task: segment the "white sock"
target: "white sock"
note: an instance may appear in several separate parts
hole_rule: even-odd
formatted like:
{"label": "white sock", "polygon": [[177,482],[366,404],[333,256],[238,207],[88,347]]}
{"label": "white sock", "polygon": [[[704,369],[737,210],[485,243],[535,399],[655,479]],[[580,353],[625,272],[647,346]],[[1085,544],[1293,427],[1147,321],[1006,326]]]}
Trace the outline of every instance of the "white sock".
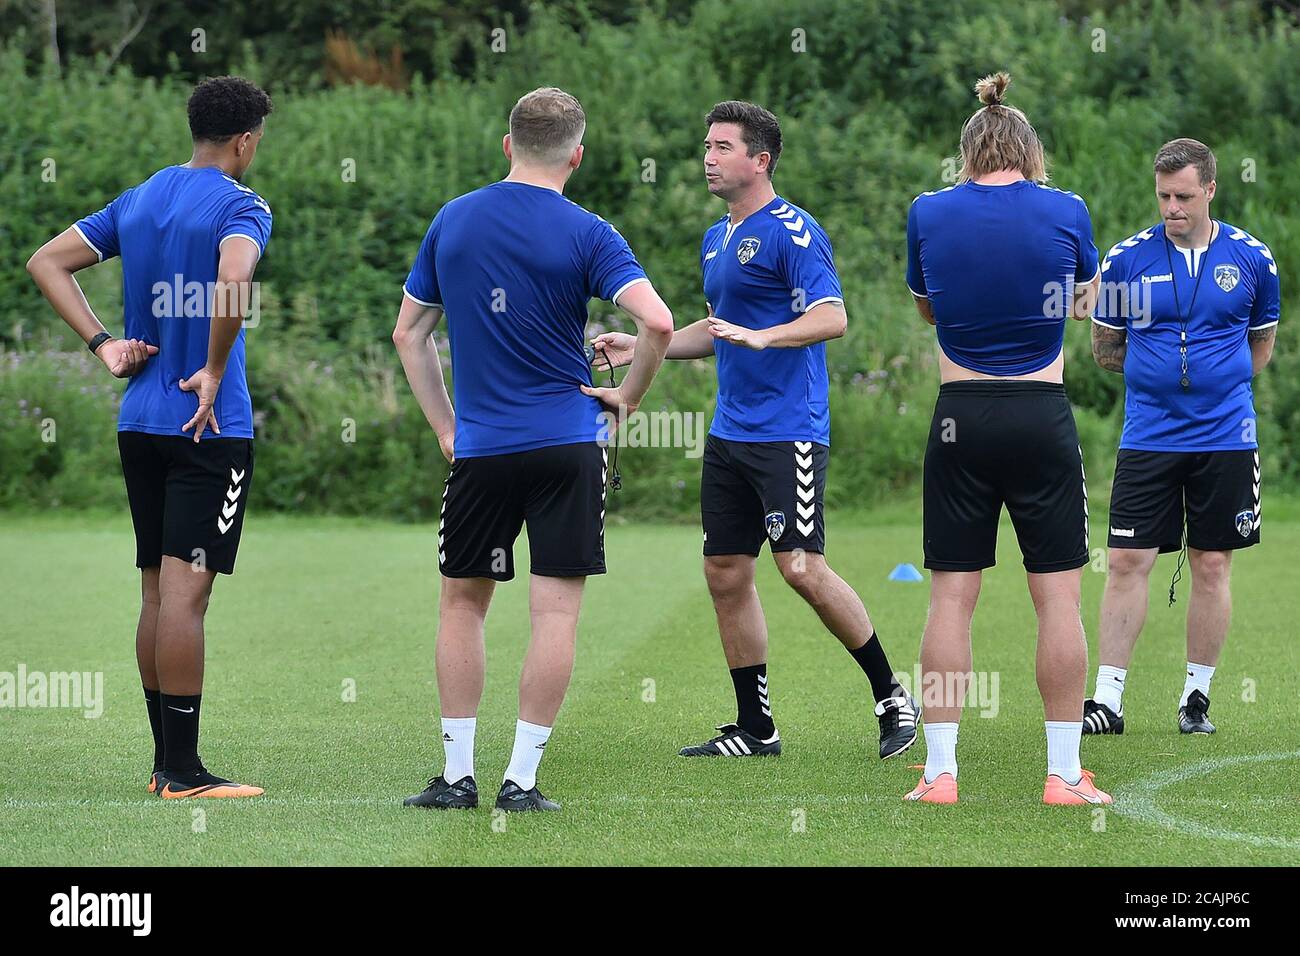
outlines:
{"label": "white sock", "polygon": [[536,773],[552,728],[534,724],[521,720],[517,720],[516,735],[510,763],[503,778],[513,782],[525,791],[530,790],[536,785]]}
{"label": "white sock", "polygon": [[1099,665],[1097,672],[1094,699],[1097,703],[1104,705],[1118,715],[1122,713],[1122,697],[1126,675],[1126,669],[1107,665]]}
{"label": "white sock", "polygon": [[1057,775],[1070,784],[1077,784],[1082,776],[1079,752],[1082,729],[1082,721],[1046,721],[1047,751],[1047,775]]}
{"label": "white sock", "polygon": [[956,779],[957,771],[956,749],[959,727],[957,722],[924,722],[923,727],[927,749],[927,755],[924,776],[927,783],[932,783],[941,773],[950,773]]}
{"label": "white sock", "polygon": [[448,783],[456,783],[464,777],[474,775],[474,739],[476,727],[476,718],[445,718],[441,719],[442,735],[446,761],[443,776]]}
{"label": "white sock", "polygon": [[1211,680],[1215,670],[1214,666],[1199,664],[1187,662],[1187,677],[1180,701],[1180,706],[1185,706],[1192,690],[1200,690],[1208,699]]}

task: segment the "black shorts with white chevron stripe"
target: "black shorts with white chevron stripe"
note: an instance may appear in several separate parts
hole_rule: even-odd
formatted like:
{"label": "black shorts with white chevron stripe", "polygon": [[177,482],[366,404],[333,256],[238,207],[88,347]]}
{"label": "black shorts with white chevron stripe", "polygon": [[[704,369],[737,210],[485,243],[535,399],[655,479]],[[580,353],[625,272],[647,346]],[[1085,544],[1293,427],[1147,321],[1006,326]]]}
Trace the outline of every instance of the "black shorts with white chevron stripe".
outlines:
{"label": "black shorts with white chevron stripe", "polygon": [[1136,549],[1157,548],[1163,553],[1180,551],[1185,522],[1188,547],[1212,552],[1246,548],[1259,543],[1261,532],[1261,475],[1258,449],[1185,452],[1119,449],[1112,491],[1108,547]]}
{"label": "black shorts with white chevron stripe", "polygon": [[604,530],[606,483],[608,475],[607,450],[594,442],[549,446],[522,452],[456,459],[445,482],[438,532],[438,555],[441,574],[454,578],[483,577],[499,581],[511,580],[515,573],[513,546],[523,526],[527,523],[531,574],[554,577],[577,577],[605,573]]}
{"label": "black shorts with white chevron stripe", "polygon": [[829,447],[812,441],[740,442],[709,435],[704,451],[701,484],[701,510],[705,555],[747,554],[756,556],[767,539],[773,552],[803,550],[823,554],[825,539],[823,503]]}
{"label": "black shorts with white chevron stripe", "polygon": [[1081,568],[1089,562],[1087,494],[1081,449],[1070,403],[1062,384],[1030,380],[972,380],[942,383],[937,398],[923,466],[923,543],[926,569],[941,571],[975,572],[995,565],[1000,516],[1004,503],[1012,521],[1028,573],[1053,573]]}
{"label": "black shorts with white chevron stripe", "polygon": [[159,567],[163,555],[179,558],[198,568],[228,574],[233,572],[251,485],[254,459],[252,440],[240,438],[209,438],[196,443],[190,437],[119,431],[118,445],[137,544],[137,568]]}

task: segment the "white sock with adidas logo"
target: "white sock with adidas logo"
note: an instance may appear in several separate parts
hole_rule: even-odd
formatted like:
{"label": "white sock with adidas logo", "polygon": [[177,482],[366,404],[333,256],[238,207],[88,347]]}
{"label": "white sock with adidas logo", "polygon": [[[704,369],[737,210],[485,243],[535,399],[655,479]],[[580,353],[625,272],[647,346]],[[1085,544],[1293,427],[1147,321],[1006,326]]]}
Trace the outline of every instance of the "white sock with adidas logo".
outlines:
{"label": "white sock with adidas logo", "polygon": [[517,720],[516,735],[510,763],[503,778],[513,782],[525,791],[530,790],[536,785],[536,773],[552,728],[534,724],[521,720]]}
{"label": "white sock with adidas logo", "polygon": [[441,718],[442,736],[446,762],[443,777],[449,783],[456,783],[466,776],[474,776],[474,741],[476,726],[476,718],[445,718]]}

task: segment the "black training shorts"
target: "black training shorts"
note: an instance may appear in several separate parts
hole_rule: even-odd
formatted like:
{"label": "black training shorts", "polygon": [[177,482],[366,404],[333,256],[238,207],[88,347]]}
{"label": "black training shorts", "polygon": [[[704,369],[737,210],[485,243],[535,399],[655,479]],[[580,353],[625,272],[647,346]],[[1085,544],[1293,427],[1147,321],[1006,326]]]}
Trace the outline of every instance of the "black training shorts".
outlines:
{"label": "black training shorts", "polygon": [[439,528],[439,564],[442,575],[454,578],[482,577],[504,582],[514,577],[513,545],[522,527],[527,524],[532,574],[555,577],[576,577],[606,572],[603,541],[607,463],[607,450],[596,442],[555,445],[521,452],[459,459],[454,462],[445,483]]}
{"label": "black training shorts", "polygon": [[1072,410],[1062,384],[1020,380],[1001,381],[983,380],[941,384],[936,404],[924,464],[924,567],[937,571],[977,571],[995,565],[998,525],[1002,507],[1005,503],[1016,531],[1027,572],[1050,573],[1080,568],[1089,562],[1086,491],[1081,452]]}
{"label": "black training shorts", "polygon": [[234,569],[253,472],[253,443],[252,439],[215,437],[196,442],[190,437],[119,431],[118,444],[137,543],[137,567],[159,567],[163,555],[179,558],[206,569],[230,575]]}

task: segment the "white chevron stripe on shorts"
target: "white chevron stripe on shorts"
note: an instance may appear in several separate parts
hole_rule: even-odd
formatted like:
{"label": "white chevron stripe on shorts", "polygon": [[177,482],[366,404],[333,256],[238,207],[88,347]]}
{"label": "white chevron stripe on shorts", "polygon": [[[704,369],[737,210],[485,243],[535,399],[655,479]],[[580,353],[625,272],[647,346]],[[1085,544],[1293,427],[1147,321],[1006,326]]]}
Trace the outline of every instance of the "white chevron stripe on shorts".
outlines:
{"label": "white chevron stripe on shorts", "polygon": [[1261,484],[1261,476],[1259,452],[1256,448],[1254,455],[1253,486],[1254,502],[1253,510],[1254,512],[1254,530],[1258,530],[1261,525],[1261,496],[1260,492]]}
{"label": "white chevron stripe on shorts", "polygon": [[444,483],[444,488],[440,510],[438,533],[438,554],[440,566],[446,562],[444,547],[444,526],[445,512],[449,487],[450,473]]}
{"label": "white chevron stripe on shorts", "polygon": [[796,505],[797,513],[795,523],[795,527],[799,534],[806,538],[811,536],[815,529],[814,517],[815,513],[815,473],[812,443],[796,441],[795,445]]}
{"label": "white chevron stripe on shorts", "polygon": [[1078,446],[1083,494],[1083,522],[1085,545],[1085,551],[1090,550],[1090,533],[1088,515],[1088,499],[1086,483],[1086,477],[1081,446]]}

